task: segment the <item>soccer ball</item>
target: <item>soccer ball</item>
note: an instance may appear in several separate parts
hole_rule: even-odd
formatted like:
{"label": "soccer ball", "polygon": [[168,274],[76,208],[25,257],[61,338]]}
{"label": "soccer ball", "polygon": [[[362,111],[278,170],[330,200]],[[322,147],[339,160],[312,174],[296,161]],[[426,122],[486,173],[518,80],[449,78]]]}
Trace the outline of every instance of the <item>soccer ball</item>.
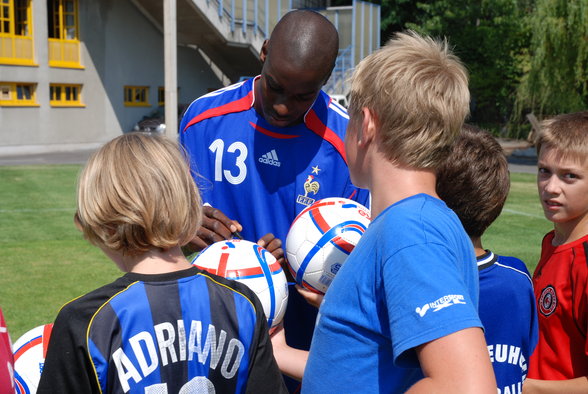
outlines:
{"label": "soccer ball", "polygon": [[325,198],[316,202],[299,213],[292,223],[286,238],[286,253],[290,271],[295,279],[297,284],[317,293],[324,294],[328,288],[336,274],[358,242],[370,223],[370,212],[366,207],[354,201],[343,198]]}
{"label": "soccer ball", "polygon": [[282,320],[286,309],[288,297],[288,284],[285,274],[276,258],[265,249],[254,243],[246,240],[233,239],[229,240],[216,242],[205,249],[192,260],[192,264],[203,270],[223,277],[241,282],[254,291],[261,302],[270,328],[279,324]]}
{"label": "soccer ball", "polygon": [[18,394],[35,393],[37,389],[44,364],[47,348],[53,325],[54,324],[46,324],[33,328],[24,334],[13,344],[15,388]]}

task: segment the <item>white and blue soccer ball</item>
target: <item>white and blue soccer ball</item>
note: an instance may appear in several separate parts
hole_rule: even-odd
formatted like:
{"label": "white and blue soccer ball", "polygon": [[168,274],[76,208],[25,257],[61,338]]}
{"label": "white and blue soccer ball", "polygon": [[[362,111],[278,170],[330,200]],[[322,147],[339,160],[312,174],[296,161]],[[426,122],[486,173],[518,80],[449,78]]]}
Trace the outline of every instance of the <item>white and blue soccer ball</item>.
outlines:
{"label": "white and blue soccer ball", "polygon": [[34,328],[28,331],[19,338],[13,345],[15,386],[17,394],[23,394],[36,393],[38,386],[41,374],[43,370],[47,348],[52,330],[53,324],[46,324]]}
{"label": "white and blue soccer ball", "polygon": [[234,239],[216,242],[205,249],[192,260],[192,264],[205,271],[230,279],[238,281],[246,285],[254,292],[260,300],[270,328],[279,324],[282,320],[286,310],[288,298],[288,283],[284,272],[280,264],[272,254],[255,243],[245,240]]}
{"label": "white and blue soccer ball", "polygon": [[316,202],[299,213],[291,225],[286,240],[286,255],[291,274],[295,279],[297,284],[312,291],[323,294],[326,292],[336,274],[358,242],[370,223],[370,211],[364,206],[354,201],[343,198],[326,198]]}

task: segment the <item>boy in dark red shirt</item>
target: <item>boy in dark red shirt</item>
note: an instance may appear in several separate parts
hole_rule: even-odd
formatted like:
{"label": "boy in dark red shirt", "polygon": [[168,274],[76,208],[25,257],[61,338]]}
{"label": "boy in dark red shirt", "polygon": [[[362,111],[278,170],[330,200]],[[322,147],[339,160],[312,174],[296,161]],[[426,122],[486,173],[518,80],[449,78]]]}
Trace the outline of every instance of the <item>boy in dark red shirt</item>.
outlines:
{"label": "boy in dark red shirt", "polygon": [[538,190],[545,217],[554,223],[554,229],[543,238],[541,257],[533,278],[539,318],[539,342],[530,360],[528,378],[524,386],[525,392],[588,393],[588,342],[587,338],[588,316],[588,267],[587,263],[588,247],[588,111],[557,116],[542,123],[542,130],[537,139],[538,163]]}

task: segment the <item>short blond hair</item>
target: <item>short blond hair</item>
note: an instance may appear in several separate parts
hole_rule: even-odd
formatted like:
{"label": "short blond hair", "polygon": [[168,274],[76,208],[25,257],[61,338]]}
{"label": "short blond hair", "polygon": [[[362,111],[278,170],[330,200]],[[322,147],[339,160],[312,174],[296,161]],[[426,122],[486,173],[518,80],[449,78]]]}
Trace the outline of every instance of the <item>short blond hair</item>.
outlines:
{"label": "short blond hair", "polygon": [[177,144],[166,137],[141,133],[128,133],[113,139],[92,155],[79,176],[77,202],[76,223],[86,237],[92,244],[127,255],[139,255],[153,248],[166,249],[187,244],[195,235],[201,221],[202,212],[200,195],[191,175],[188,163]]}
{"label": "short blond hair", "polygon": [[469,110],[468,73],[458,58],[452,54],[446,41],[440,41],[409,31],[405,33],[397,33],[386,45],[362,60],[356,68],[352,77],[350,107],[350,117],[361,116],[361,109],[366,107],[374,112],[379,129],[379,148],[388,160],[414,168],[435,168],[448,153],[451,144],[460,131]]}
{"label": "short blond hair", "polygon": [[573,113],[559,115],[542,121],[540,125],[540,130],[535,141],[538,154],[542,146],[548,146],[555,149],[563,157],[583,161],[588,155],[588,111],[582,111]]}

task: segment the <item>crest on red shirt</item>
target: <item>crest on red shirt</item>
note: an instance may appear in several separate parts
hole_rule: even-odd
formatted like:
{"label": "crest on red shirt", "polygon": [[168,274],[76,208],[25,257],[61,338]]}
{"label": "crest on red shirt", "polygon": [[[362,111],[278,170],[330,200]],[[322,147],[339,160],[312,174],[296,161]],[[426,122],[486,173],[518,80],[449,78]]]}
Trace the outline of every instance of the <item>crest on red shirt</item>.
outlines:
{"label": "crest on red shirt", "polygon": [[555,310],[557,305],[557,296],[555,290],[553,286],[549,285],[542,290],[541,295],[538,302],[539,310],[544,316],[548,316],[552,314]]}

